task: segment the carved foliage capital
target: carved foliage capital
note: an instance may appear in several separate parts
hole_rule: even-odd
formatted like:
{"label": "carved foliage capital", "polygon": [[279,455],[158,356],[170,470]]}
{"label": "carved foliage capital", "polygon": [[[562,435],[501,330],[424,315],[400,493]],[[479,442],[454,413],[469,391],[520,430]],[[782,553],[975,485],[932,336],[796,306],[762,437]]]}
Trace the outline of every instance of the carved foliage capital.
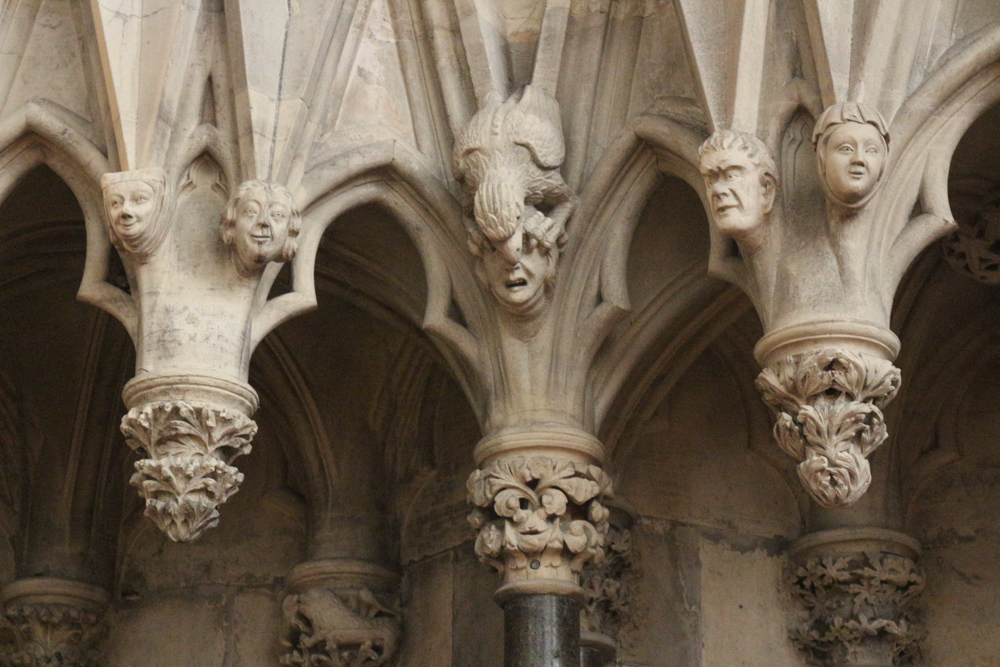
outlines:
{"label": "carved foliage capital", "polygon": [[637,554],[633,550],[630,530],[611,525],[605,540],[604,557],[601,563],[591,563],[583,570],[580,583],[584,593],[584,604],[581,616],[581,629],[585,632],[604,634],[623,646],[630,630],[636,629],[636,604],[638,580]]}
{"label": "carved foliage capital", "polygon": [[947,262],[959,272],[985,284],[992,285],[1000,284],[1000,202],[995,202],[981,210],[969,220],[961,224],[958,229],[942,242],[942,249]]}
{"label": "carved foliage capital", "polygon": [[476,506],[469,518],[471,525],[479,531],[475,550],[481,561],[496,568],[508,582],[525,579],[544,578],[574,581],[589,561],[600,562],[604,554],[604,539],[608,531],[609,511],[601,502],[612,495],[611,480],[599,466],[540,456],[517,456],[494,461],[472,474],[467,483],[470,502]]}
{"label": "carved foliage capital", "polygon": [[814,557],[795,568],[788,577],[793,593],[802,603],[808,612],[808,620],[792,629],[790,638],[819,665],[878,664],[902,664],[918,656],[921,630],[914,620],[910,605],[924,588],[924,577],[915,563],[907,557],[877,550],[871,550],[852,554]]}
{"label": "carved foliage capital", "polygon": [[175,541],[190,541],[218,523],[218,507],[237,491],[244,476],[229,462],[251,450],[251,441],[257,430],[256,424],[244,414],[208,405],[179,401],[162,401],[132,408],[122,419],[121,429],[130,447],[149,456],[135,463],[136,472],[130,481],[146,502],[145,514]]}
{"label": "carved foliage capital", "polygon": [[280,661],[285,665],[327,665],[331,667],[363,667],[391,664],[399,643],[401,631],[401,619],[392,602],[379,600],[373,592],[365,587],[341,590],[322,587],[317,587],[286,597],[283,605],[286,628],[283,644],[286,650]]}
{"label": "carved foliage capital", "polygon": [[765,403],[771,407],[776,416],[774,435],[780,447],[799,462],[798,475],[812,498],[823,507],[839,507],[851,505],[866,491],[871,481],[871,471],[866,457],[885,441],[887,434],[882,408],[895,396],[901,381],[900,371],[889,361],[871,354],[840,349],[825,349],[786,357],[761,371],[756,382]]}
{"label": "carved foliage capital", "polygon": [[103,589],[79,582],[49,577],[31,577],[16,580],[0,591],[0,596],[4,600],[0,622],[0,666],[38,667],[60,665],[71,667],[96,667],[99,663],[96,647],[105,633],[104,613],[107,597]]}

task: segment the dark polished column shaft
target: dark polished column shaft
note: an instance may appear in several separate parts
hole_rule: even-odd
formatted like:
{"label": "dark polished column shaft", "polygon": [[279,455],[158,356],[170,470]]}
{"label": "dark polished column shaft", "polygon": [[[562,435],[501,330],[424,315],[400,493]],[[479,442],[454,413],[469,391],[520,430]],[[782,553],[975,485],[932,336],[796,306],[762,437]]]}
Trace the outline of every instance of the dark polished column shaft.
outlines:
{"label": "dark polished column shaft", "polygon": [[581,667],[580,632],[579,621],[581,606],[577,601],[564,596],[543,594],[516,595],[503,604],[505,623],[505,667]]}
{"label": "dark polished column shaft", "polygon": [[581,647],[581,667],[605,667],[606,663],[604,653],[597,649],[588,647]]}

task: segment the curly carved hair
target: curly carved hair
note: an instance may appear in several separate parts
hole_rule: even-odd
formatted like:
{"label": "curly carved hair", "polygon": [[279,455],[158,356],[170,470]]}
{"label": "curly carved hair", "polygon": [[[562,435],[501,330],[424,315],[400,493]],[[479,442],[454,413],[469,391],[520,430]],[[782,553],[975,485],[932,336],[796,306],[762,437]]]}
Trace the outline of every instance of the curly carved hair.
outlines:
{"label": "curly carved hair", "polygon": [[265,192],[269,202],[280,198],[285,200],[289,207],[290,213],[288,223],[288,236],[284,245],[281,256],[282,261],[291,261],[295,256],[298,246],[297,237],[301,229],[301,214],[290,191],[285,186],[261,180],[249,180],[241,183],[235,196],[229,199],[221,219],[220,237],[227,246],[235,245],[235,227],[239,212],[239,205],[245,196],[253,190],[259,188]]}
{"label": "curly carved hair", "polygon": [[721,152],[738,151],[744,153],[747,157],[758,169],[761,185],[766,186],[769,177],[777,187],[780,182],[778,170],[773,158],[764,143],[757,137],[747,133],[726,129],[715,132],[699,146],[699,157],[703,160],[708,155],[715,152]]}

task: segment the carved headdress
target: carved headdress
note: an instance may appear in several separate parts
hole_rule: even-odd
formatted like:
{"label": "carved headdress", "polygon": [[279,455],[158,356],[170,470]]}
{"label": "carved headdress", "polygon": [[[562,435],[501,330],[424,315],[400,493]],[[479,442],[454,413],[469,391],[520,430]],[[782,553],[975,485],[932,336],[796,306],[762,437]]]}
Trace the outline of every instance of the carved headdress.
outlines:
{"label": "carved headdress", "polygon": [[[124,172],[105,173],[101,180],[109,237],[114,246],[125,253],[138,263],[145,263],[162,244],[169,226],[171,200],[166,175],[163,169],[151,168]],[[115,220],[117,216],[114,211],[117,185],[131,182],[142,182],[152,190],[152,203],[150,211],[143,216],[143,225],[126,238],[116,228]]]}
{"label": "carved headdress", "polygon": [[884,119],[877,109],[864,103],[853,101],[834,103],[824,111],[816,122],[812,136],[812,143],[817,155],[821,186],[830,201],[848,209],[859,209],[865,206],[879,188],[886,164],[885,159],[881,161],[880,169],[870,190],[856,200],[847,200],[832,191],[827,180],[826,144],[835,128],[846,123],[854,123],[862,125],[869,125],[875,128],[881,137],[887,155],[890,136]]}

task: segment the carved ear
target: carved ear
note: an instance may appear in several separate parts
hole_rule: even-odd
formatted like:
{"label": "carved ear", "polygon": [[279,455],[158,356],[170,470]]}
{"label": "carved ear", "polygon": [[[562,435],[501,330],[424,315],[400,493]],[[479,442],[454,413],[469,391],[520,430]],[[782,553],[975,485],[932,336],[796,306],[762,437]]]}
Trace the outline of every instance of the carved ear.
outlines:
{"label": "carved ear", "polygon": [[773,207],[776,197],[777,187],[777,183],[774,177],[769,174],[764,174],[761,179],[762,185],[764,189],[764,195],[765,203],[762,211],[766,214],[770,213]]}

